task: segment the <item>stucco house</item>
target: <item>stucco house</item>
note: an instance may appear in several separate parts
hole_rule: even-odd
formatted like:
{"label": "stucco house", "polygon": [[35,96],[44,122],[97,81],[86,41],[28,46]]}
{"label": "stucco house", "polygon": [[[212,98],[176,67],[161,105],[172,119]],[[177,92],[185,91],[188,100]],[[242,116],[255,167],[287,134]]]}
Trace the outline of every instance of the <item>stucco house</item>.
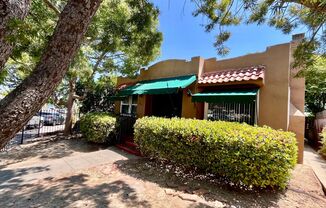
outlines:
{"label": "stucco house", "polygon": [[294,132],[297,138],[299,150],[298,162],[302,164],[303,156],[304,134],[304,97],[305,83],[304,78],[295,78],[296,70],[290,69],[293,61],[293,53],[298,43],[302,39],[302,35],[294,35],[291,42],[268,47],[264,52],[250,54],[234,58],[219,60],[215,58],[205,59],[201,57],[193,57],[190,61],[182,60],[168,60],[159,62],[146,69],[142,69],[137,77],[133,79],[124,77],[119,77],[117,82],[118,92],[115,112],[121,115],[133,115],[138,118],[145,116],[154,116],[171,117],[176,116],[190,118],[244,122],[253,125],[266,125],[276,129],[281,129]]}

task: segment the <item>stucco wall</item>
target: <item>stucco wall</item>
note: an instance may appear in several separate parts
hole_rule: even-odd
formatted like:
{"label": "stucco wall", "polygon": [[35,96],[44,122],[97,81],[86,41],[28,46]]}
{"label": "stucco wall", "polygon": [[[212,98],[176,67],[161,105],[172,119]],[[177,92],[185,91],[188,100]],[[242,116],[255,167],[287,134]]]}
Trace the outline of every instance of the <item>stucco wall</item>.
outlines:
{"label": "stucco wall", "polygon": [[[298,158],[298,162],[301,163],[303,162],[304,137],[305,119],[304,113],[305,95],[305,79],[301,77],[296,77],[297,73],[300,69],[291,69],[290,72],[290,103],[300,112],[295,115],[290,115],[290,119],[289,126],[288,130],[294,132],[296,135],[299,151]],[[290,43],[290,63],[293,63],[294,59],[293,54],[299,42],[300,41],[294,41]]]}
{"label": "stucco wall", "polygon": [[120,85],[124,83],[131,83],[143,80],[148,80],[172,77],[195,74],[197,76],[201,57],[193,57],[190,61],[182,60],[178,60],[174,59],[162,61],[155,64],[151,66],[147,69],[144,69],[140,70],[140,73],[136,78],[132,79],[124,77],[118,77],[118,82],[117,80],[118,85]]}
{"label": "stucco wall", "polygon": [[217,61],[216,59],[205,59],[204,72],[219,71],[233,69],[237,69],[243,67],[257,65],[265,65],[266,67],[264,81],[264,86],[260,87],[259,102],[259,108],[258,125],[267,125],[273,128],[287,130],[289,121],[288,114],[289,109],[288,102],[289,96],[288,92],[289,80],[289,72],[290,64],[289,60],[290,50],[290,44],[287,43],[269,47],[265,52],[247,55],[235,58]]}

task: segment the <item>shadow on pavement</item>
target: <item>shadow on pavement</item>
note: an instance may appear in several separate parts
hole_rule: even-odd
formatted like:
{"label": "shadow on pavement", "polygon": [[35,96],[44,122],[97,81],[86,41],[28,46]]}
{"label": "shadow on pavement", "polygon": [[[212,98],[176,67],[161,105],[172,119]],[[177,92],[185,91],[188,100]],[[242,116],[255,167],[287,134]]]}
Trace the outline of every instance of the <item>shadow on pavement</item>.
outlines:
{"label": "shadow on pavement", "polygon": [[[220,179],[214,178],[214,176],[207,174],[202,174],[180,168],[167,163],[165,164],[161,163],[145,158],[130,160],[116,162],[118,170],[122,171],[123,173],[142,180],[152,182],[157,184],[161,187],[192,194],[202,195],[207,201],[219,201],[230,206],[232,205],[236,207],[280,207],[280,204],[284,207],[300,206],[301,203],[302,207],[309,205],[311,202],[315,202],[315,204],[310,204],[313,207],[317,204],[321,207],[325,206],[326,198],[316,193],[308,191],[303,189],[301,185],[296,182],[298,180],[302,180],[302,175],[306,173],[306,167],[302,166],[297,167],[299,171],[296,170],[296,173],[302,171],[304,172],[300,175],[295,177],[290,183],[288,189],[284,191],[266,190],[249,191],[241,190],[231,186]],[[297,193],[296,190],[303,190],[302,193]],[[301,200],[305,199],[304,202]]]}
{"label": "shadow on pavement", "polygon": [[142,207],[146,208],[150,206],[147,201],[139,200],[134,189],[121,180],[117,180],[109,183],[103,183],[99,185],[91,185],[87,183],[89,179],[89,175],[85,174],[80,174],[58,179],[49,178],[39,183],[20,185],[19,182],[10,184],[12,186],[1,187],[2,191],[1,196],[0,207],[6,207],[10,206],[17,207],[84,207],[116,207],[120,205],[124,207]]}
{"label": "shadow on pavement", "polygon": [[85,153],[98,151],[104,149],[108,147],[107,145],[91,144],[86,142],[79,138],[75,138],[69,139],[54,137],[47,137],[33,143],[26,144],[18,146],[6,152],[0,152],[0,168],[3,168],[11,164],[24,161],[36,157],[43,160],[52,159],[58,159],[64,157],[69,156],[77,152]]}

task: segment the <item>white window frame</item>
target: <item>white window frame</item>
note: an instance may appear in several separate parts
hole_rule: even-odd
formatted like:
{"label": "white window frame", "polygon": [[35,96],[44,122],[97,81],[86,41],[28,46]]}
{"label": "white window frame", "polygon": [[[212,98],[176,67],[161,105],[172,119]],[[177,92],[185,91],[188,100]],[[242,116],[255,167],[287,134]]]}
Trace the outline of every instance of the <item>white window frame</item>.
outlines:
{"label": "white window frame", "polygon": [[[133,99],[132,101],[133,96],[128,96],[128,102],[121,101],[120,106],[120,114],[125,115],[132,115],[132,107],[135,106],[136,106],[137,109],[137,103],[135,104],[132,103]],[[128,112],[127,114],[123,113],[122,112],[122,107],[124,106],[128,106]],[[135,115],[138,113],[134,114]]]}

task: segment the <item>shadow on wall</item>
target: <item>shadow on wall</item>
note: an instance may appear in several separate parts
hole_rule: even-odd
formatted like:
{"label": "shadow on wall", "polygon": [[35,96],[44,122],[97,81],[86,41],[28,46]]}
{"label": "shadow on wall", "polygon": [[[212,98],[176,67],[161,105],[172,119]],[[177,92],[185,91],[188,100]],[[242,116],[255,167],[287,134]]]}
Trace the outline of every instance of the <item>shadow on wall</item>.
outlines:
{"label": "shadow on wall", "polygon": [[85,174],[81,174],[54,180],[51,178],[46,179],[40,183],[20,185],[19,181],[10,183],[10,185],[0,185],[1,193],[0,207],[6,207],[10,206],[17,207],[82,207],[86,206],[89,207],[115,207],[117,206],[110,200],[108,196],[114,196],[114,199],[119,201],[120,205],[124,207],[141,207],[145,208],[150,207],[147,201],[138,200],[135,190],[121,180],[117,180],[110,183],[102,183],[101,185],[93,186],[85,183],[88,181],[89,175]]}

